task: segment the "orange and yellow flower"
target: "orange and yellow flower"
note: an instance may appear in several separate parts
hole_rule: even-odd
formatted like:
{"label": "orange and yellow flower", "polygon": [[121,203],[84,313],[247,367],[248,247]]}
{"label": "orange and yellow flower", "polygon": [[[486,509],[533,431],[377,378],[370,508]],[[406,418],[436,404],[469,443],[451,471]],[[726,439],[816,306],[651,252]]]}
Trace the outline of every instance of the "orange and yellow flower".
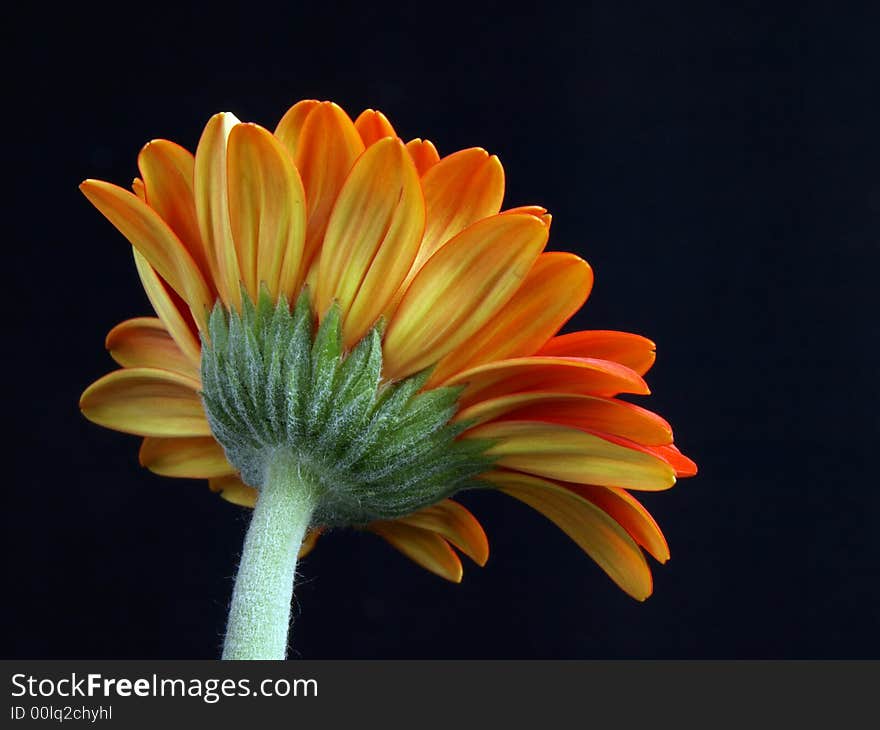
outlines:
{"label": "orange and yellow flower", "polygon": [[[234,503],[253,506],[257,492],[242,482],[212,433],[200,395],[201,336],[215,301],[240,309],[243,290],[255,302],[263,285],[274,299],[294,301],[306,285],[315,311],[323,315],[334,301],[340,305],[344,346],[351,349],[382,317],[387,324],[382,341],[383,379],[393,382],[433,366],[426,389],[450,384],[462,387],[456,419],[469,425],[459,439],[487,439],[495,466],[480,479],[534,508],[556,523],[625,591],[640,601],[652,593],[652,578],[643,550],[664,563],[670,555],[659,526],[629,491],[660,491],[697,472],[694,463],[676,449],[668,422],[618,396],[650,393],[643,377],[654,361],[654,343],[640,335],[611,331],[557,332],[588,298],[594,277],[588,264],[571,253],[546,251],[551,219],[544,208],[531,206],[502,210],[504,173],[498,158],[477,147],[441,157],[432,143],[418,138],[404,144],[384,114],[368,109],[353,122],[335,103],[307,100],[293,105],[273,132],[224,112],[209,119],[194,154],[167,140],[153,140],[141,150],[132,192],[102,181],[86,180],[80,189],[133,245],[137,270],[157,316],[130,319],[111,329],[105,345],[121,368],[101,378],[84,392],[80,405],[87,418],[101,425],[143,437],[139,461],[153,472],[170,477],[208,479],[212,489]],[[416,562],[446,579],[460,581],[463,569],[453,546],[481,565],[488,559],[488,543],[481,525],[460,503],[447,499],[400,519],[376,521],[366,526]],[[303,550],[311,549],[322,527],[311,530]]]}

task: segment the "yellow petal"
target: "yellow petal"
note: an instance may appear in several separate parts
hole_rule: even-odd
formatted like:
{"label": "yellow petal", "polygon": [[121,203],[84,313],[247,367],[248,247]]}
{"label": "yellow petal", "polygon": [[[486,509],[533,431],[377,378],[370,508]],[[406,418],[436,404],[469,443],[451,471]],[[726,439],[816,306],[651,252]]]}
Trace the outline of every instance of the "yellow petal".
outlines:
{"label": "yellow petal", "polygon": [[647,385],[637,373],[623,365],[611,361],[582,358],[540,357],[521,357],[488,363],[460,372],[443,385],[466,385],[458,400],[462,407],[467,407],[479,401],[493,399],[504,395],[532,391],[591,394],[611,397],[619,393],[650,394]]}
{"label": "yellow petal", "polygon": [[353,345],[367,332],[397,290],[414,260],[424,226],[424,206],[416,170],[402,143],[396,138],[384,138],[373,145],[359,158],[339,195],[328,225],[321,253],[317,284],[316,299],[319,314],[323,316],[334,300],[339,301],[343,314],[343,334],[346,347]]}
{"label": "yellow petal", "polygon": [[427,172],[422,181],[424,191],[427,217],[424,239],[416,264],[417,269],[442,245],[474,222],[499,213],[504,193],[504,172],[499,160],[480,148],[471,148],[457,152],[442,159]]}
{"label": "yellow petal", "polygon": [[538,218],[527,215],[489,217],[472,225],[440,249],[419,272],[407,290],[390,324],[385,338],[386,374],[392,378],[402,378],[435,363],[475,333],[503,307],[521,285],[547,240],[548,230]]}
{"label": "yellow petal", "polygon": [[258,490],[246,484],[235,474],[213,478],[209,480],[209,486],[212,491],[219,492],[221,497],[227,501],[237,505],[252,508],[255,506],[258,495]]}
{"label": "yellow petal", "polygon": [[89,420],[111,429],[143,436],[209,436],[211,432],[198,392],[200,387],[198,381],[170,371],[148,368],[125,368],[106,375],[87,388],[80,398],[80,409]]}
{"label": "yellow petal", "polygon": [[593,275],[590,266],[576,255],[562,252],[546,252],[539,256],[522,285],[507,304],[477,332],[443,359],[432,374],[430,384],[440,383],[460,371],[487,362],[532,354],[565,324],[587,299],[593,282]]}
{"label": "yellow petal", "polygon": [[613,519],[597,506],[566,489],[551,482],[526,475],[507,472],[494,472],[483,477],[498,485],[501,490],[523,502],[544,515],[558,526],[606,572],[618,586],[635,599],[642,601],[652,594],[653,586],[650,570],[640,549],[627,532]]}
{"label": "yellow petal", "polygon": [[664,445],[672,442],[672,431],[670,425],[658,415],[638,406],[621,400],[581,394],[533,391],[522,393],[515,393],[479,402],[458,412],[454,419],[458,421],[468,421],[475,425],[496,419],[541,421],[571,426],[585,430],[615,434],[644,445]]}
{"label": "yellow petal", "polygon": [[626,530],[635,541],[657,560],[662,563],[667,562],[670,556],[667,542],[659,526],[647,510],[631,495],[623,489],[587,485],[565,484],[566,488],[593,503],[608,514]]}
{"label": "yellow petal", "polygon": [[436,533],[454,545],[481,566],[485,565],[489,556],[489,543],[483,528],[473,515],[462,505],[449,498],[396,521]]}
{"label": "yellow petal", "polygon": [[159,276],[143,255],[133,248],[135,264],[143,286],[149,300],[162,323],[181,351],[197,371],[200,363],[201,351],[200,342],[187,321],[184,312],[183,303],[176,302],[173,293],[162,281]]}
{"label": "yellow petal", "polygon": [[440,159],[436,148],[432,142],[416,138],[407,143],[406,147],[413,161],[420,176],[424,176]]}
{"label": "yellow petal", "polygon": [[351,120],[341,108],[330,102],[323,102],[310,110],[302,126],[295,149],[294,161],[301,176],[306,195],[307,207],[307,230],[303,261],[304,265],[308,265],[319,249],[336,199],[355,161],[364,150],[364,145],[358,132]]}
{"label": "yellow petal", "polygon": [[379,535],[402,553],[424,568],[452,582],[459,583],[463,573],[460,560],[444,539],[433,532],[395,521],[381,521],[368,524],[368,529]]}
{"label": "yellow petal", "polygon": [[396,132],[387,117],[379,111],[368,109],[359,115],[355,122],[355,126],[360,134],[364,144],[367,148],[384,137],[397,137]]}
{"label": "yellow petal", "polygon": [[283,147],[272,134],[258,125],[240,124],[230,132],[228,144],[229,199],[231,228],[238,251],[243,280],[252,300],[257,300],[261,283],[265,283],[274,301],[282,292],[289,301],[299,288],[306,225],[305,212],[305,195],[301,180],[292,160]]}
{"label": "yellow petal", "polygon": [[287,150],[292,159],[295,156],[302,128],[309,113],[321,103],[316,100],[302,100],[291,107],[284,115],[273,133]]}
{"label": "yellow petal", "polygon": [[204,325],[208,309],[213,303],[213,297],[198,267],[189,253],[174,233],[156,212],[135,195],[122,188],[102,181],[85,180],[79,188],[90,201],[143,255],[170,286],[187,302],[200,325]]}
{"label": "yellow petal", "polygon": [[581,430],[542,422],[522,421],[501,421],[482,425],[465,432],[463,438],[485,439],[494,443],[485,454],[495,458],[500,466],[547,478],[558,479],[575,483],[623,487],[629,489],[656,491],[670,488],[676,481],[674,470],[668,463],[650,454],[622,446]]}
{"label": "yellow petal", "polygon": [[143,147],[138,157],[138,166],[143,178],[146,203],[161,216],[188,250],[209,284],[212,276],[208,255],[201,237],[196,211],[193,185],[195,158],[189,151],[171,141],[158,139],[152,141]]}
{"label": "yellow petal", "polygon": [[108,333],[105,345],[115,361],[124,367],[144,367],[170,370],[184,375],[195,380],[199,380],[199,371],[191,359],[187,357],[169,334],[159,318],[143,317],[127,320],[119,324]]}
{"label": "yellow petal", "polygon": [[169,477],[190,478],[210,478],[233,474],[237,471],[227,460],[223,449],[213,437],[166,438],[148,437],[143,440],[139,455],[141,465],[158,474]]}
{"label": "yellow petal", "polygon": [[230,225],[227,177],[227,141],[232,128],[240,122],[232,113],[218,113],[209,120],[204,129],[196,150],[194,173],[194,191],[196,211],[202,238],[209,256],[209,262],[218,293],[226,304],[240,309],[241,304],[240,281],[240,269]]}

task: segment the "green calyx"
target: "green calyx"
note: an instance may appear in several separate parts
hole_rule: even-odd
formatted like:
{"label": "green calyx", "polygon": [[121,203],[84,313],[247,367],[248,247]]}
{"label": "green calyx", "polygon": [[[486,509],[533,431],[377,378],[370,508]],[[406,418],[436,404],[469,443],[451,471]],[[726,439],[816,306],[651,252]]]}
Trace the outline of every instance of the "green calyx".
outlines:
{"label": "green calyx", "polygon": [[317,329],[307,290],[302,293],[292,311],[283,297],[276,305],[264,289],[256,305],[243,293],[242,312],[227,311],[218,301],[209,318],[209,342],[203,337],[201,369],[203,402],[214,435],[245,482],[258,489],[264,485],[268,469],[282,450],[289,462],[316,491],[313,524],[331,526],[354,525],[406,515],[437,502],[466,487],[481,486],[474,479],[489,468],[492,460],[484,455],[488,442],[455,439],[468,425],[450,422],[456,411],[460,388],[443,388],[421,391],[429,374],[428,370],[393,384],[382,379],[381,328],[377,325],[348,353],[342,346],[340,308],[334,303]]}

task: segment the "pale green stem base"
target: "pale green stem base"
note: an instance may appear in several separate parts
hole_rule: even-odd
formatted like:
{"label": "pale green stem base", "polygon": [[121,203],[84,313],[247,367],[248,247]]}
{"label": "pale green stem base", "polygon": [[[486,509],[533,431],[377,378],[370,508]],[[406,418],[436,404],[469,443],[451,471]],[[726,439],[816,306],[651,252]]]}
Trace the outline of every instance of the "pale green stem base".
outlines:
{"label": "pale green stem base", "polygon": [[315,507],[315,494],[310,480],[304,479],[297,465],[282,452],[268,463],[264,485],[260,492],[246,537],[232,597],[222,658],[226,660],[280,660],[286,658],[295,572],[298,553]]}

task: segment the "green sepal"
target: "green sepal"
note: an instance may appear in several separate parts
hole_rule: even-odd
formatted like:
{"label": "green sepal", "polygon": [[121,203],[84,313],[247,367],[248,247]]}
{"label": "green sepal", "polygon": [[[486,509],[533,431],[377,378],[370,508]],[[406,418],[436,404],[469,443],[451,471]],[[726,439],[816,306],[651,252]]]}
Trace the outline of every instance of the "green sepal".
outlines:
{"label": "green sepal", "polygon": [[476,478],[490,467],[492,460],[484,455],[490,443],[456,439],[468,425],[450,422],[457,410],[461,388],[424,389],[430,368],[396,383],[382,380],[382,320],[348,353],[343,348],[341,309],[334,302],[316,329],[308,291],[304,289],[292,311],[284,298],[274,304],[264,287],[255,306],[243,290],[241,311],[228,311],[218,304],[210,314],[207,337],[203,337],[202,370],[203,400],[212,431],[245,482],[261,489],[269,462],[283,451],[296,468],[315,476],[317,495],[314,525],[349,525],[402,516],[437,502],[463,488],[478,484]]}

